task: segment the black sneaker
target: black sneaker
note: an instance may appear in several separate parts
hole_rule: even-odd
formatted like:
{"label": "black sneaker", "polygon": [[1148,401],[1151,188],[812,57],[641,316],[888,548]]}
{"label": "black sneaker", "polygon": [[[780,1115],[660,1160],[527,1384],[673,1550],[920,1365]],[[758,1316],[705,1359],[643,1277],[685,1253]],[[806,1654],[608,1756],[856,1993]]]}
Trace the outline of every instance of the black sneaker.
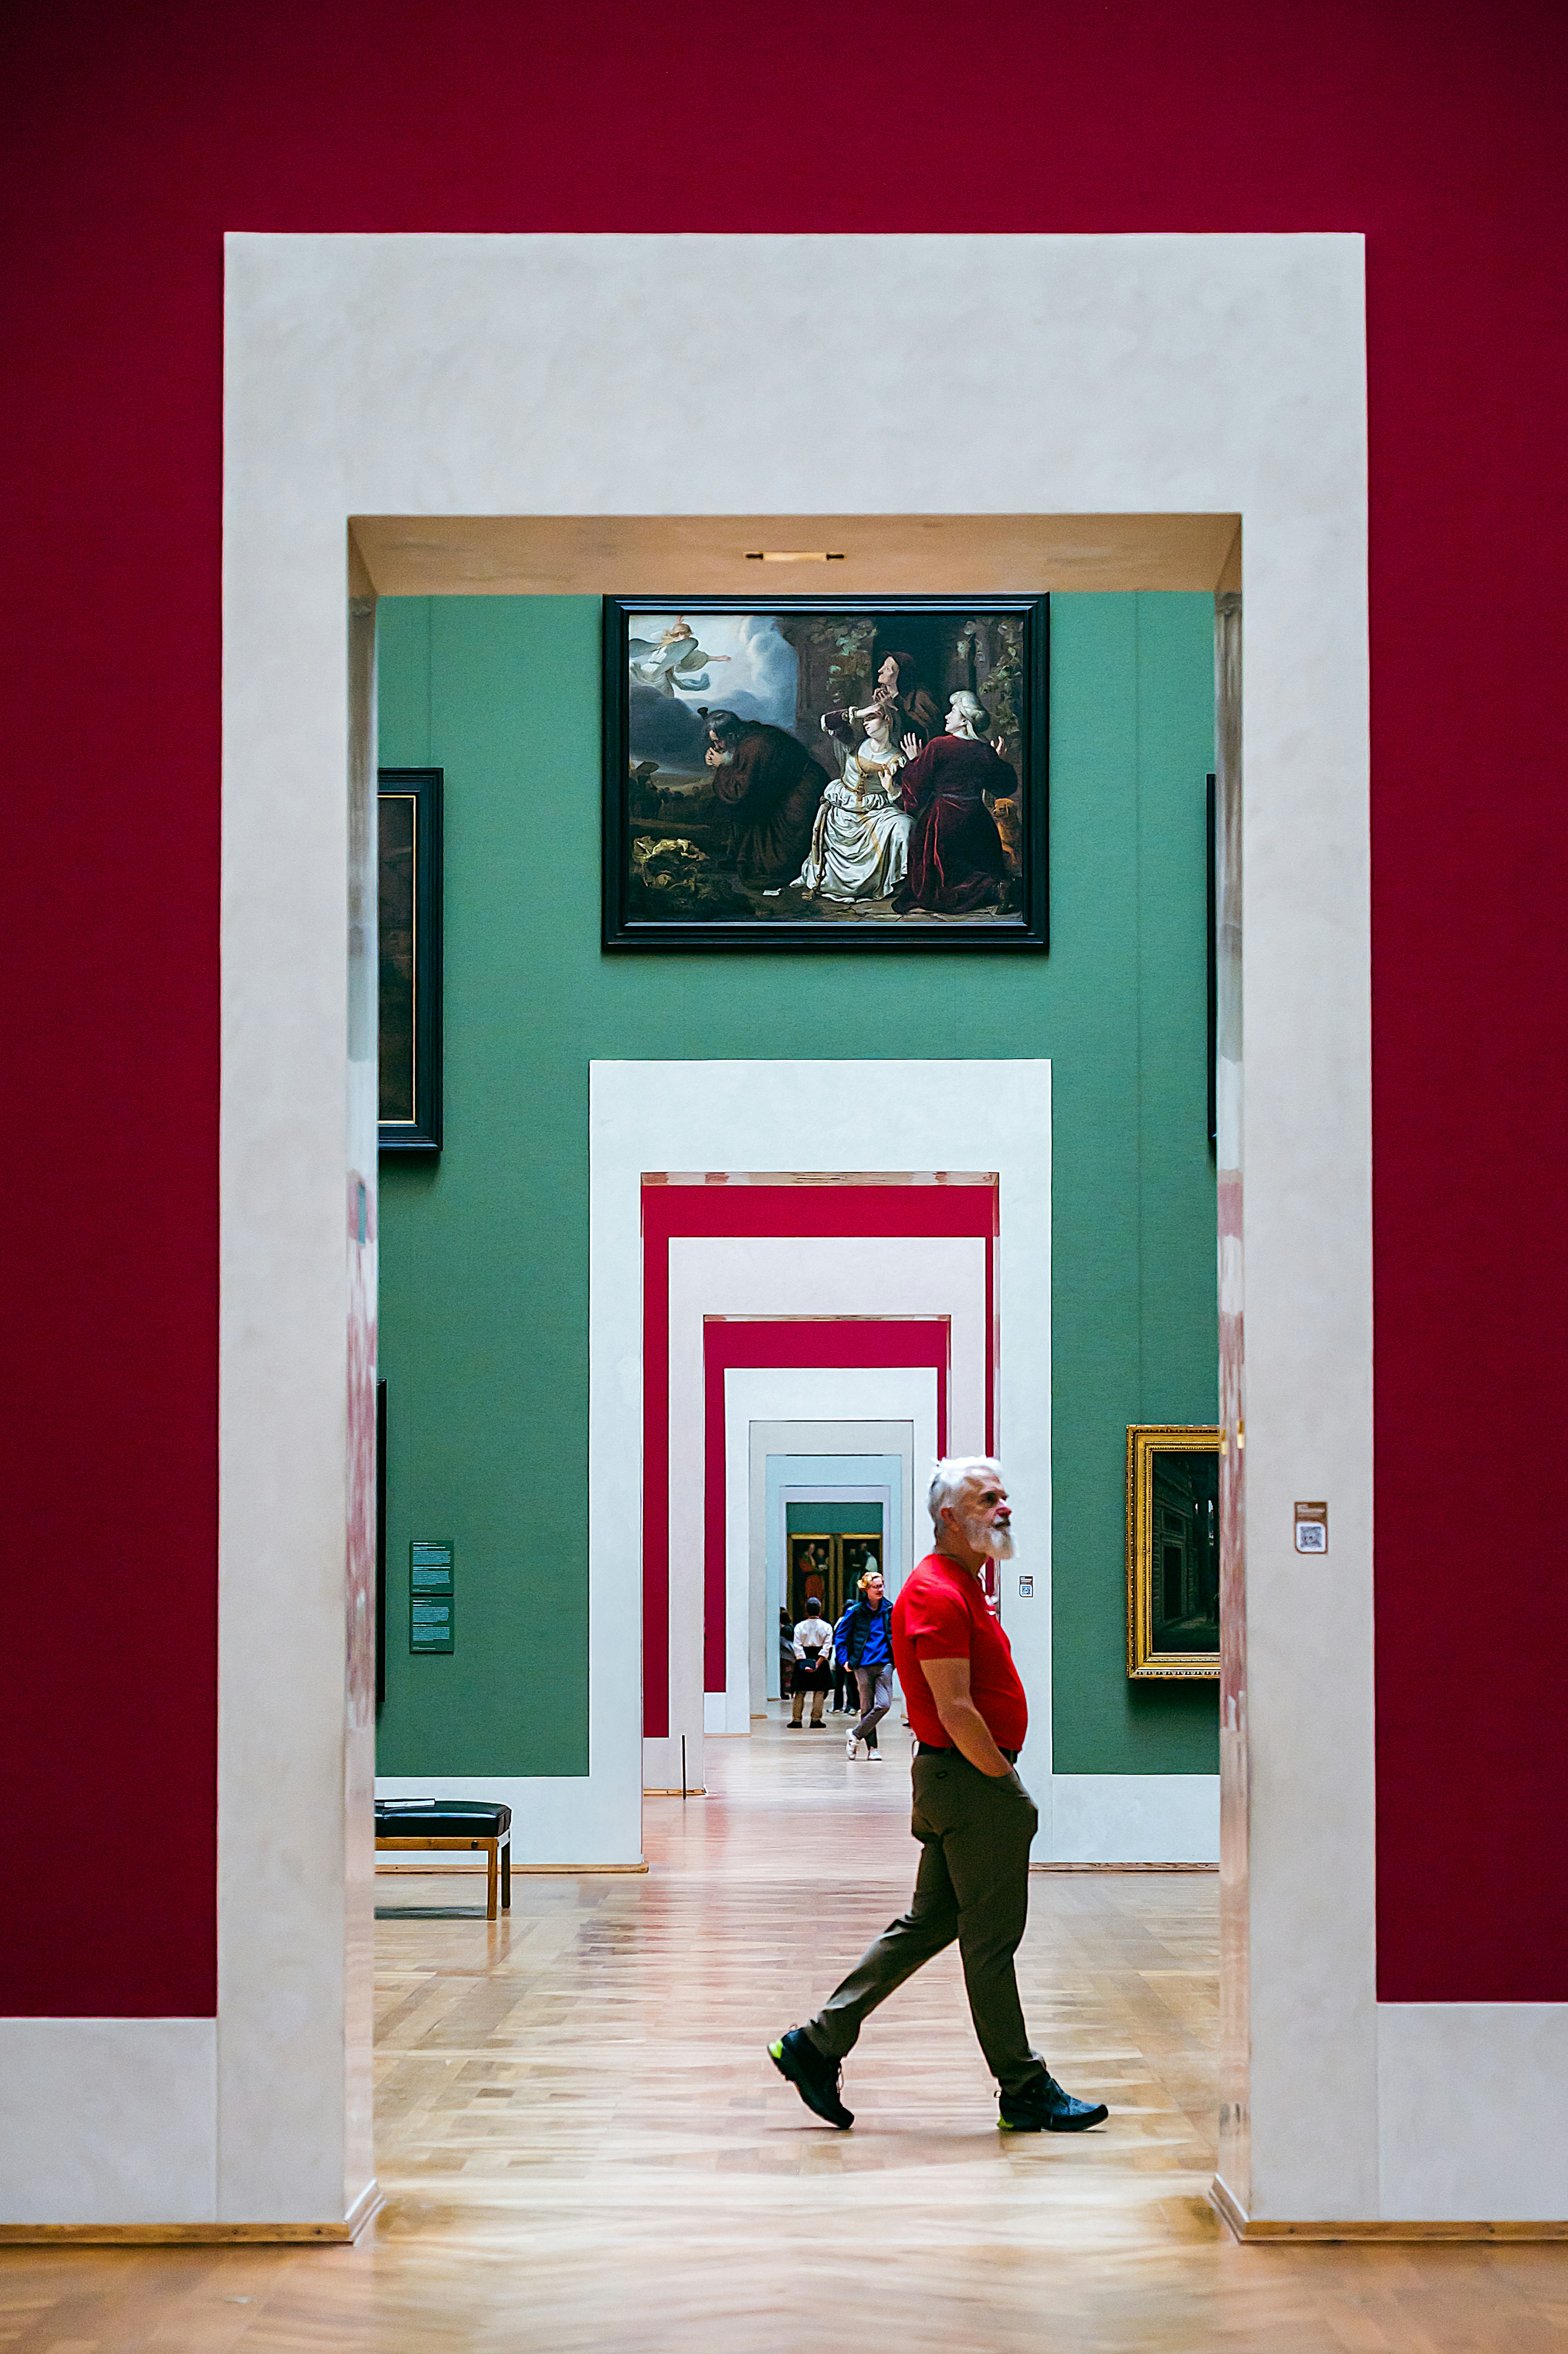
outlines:
{"label": "black sneaker", "polygon": [[841,2065],[822,2053],[802,2030],[794,2027],[768,2047],[769,2055],[777,2068],[795,2086],[806,2106],[825,2122],[843,2130],[853,2126],[853,2118],[840,2098]]}
{"label": "black sneaker", "polygon": [[1067,2094],[1048,2073],[1014,2093],[1001,2093],[999,2128],[1005,2132],[1078,2132],[1106,2122],[1109,2113],[1104,2103],[1088,2104]]}

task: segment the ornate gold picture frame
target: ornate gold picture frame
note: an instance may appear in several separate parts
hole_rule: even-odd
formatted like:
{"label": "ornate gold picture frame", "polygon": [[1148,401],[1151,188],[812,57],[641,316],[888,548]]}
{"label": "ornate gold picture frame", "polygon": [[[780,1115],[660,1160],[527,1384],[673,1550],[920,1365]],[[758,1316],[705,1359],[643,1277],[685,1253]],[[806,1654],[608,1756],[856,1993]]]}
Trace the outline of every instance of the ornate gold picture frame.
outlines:
{"label": "ornate gold picture frame", "polygon": [[1219,1427],[1203,1426],[1128,1426],[1127,1433],[1127,1538],[1128,1675],[1136,1681],[1219,1677]]}

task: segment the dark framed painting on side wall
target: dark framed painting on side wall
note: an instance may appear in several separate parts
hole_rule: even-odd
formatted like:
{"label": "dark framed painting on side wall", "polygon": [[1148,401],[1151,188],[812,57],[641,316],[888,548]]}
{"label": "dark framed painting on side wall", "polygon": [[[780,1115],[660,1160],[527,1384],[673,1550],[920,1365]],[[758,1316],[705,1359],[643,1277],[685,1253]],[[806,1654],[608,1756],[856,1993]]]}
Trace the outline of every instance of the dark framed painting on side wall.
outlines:
{"label": "dark framed painting on side wall", "polygon": [[378,776],[379,1076],[378,1140],[381,1151],[440,1152],[442,1143],[442,771],[439,769],[382,769]]}
{"label": "dark framed painting on side wall", "polygon": [[1046,949],[1049,605],[1044,597],[605,599],[603,612],[603,944],[608,950],[759,949]]}

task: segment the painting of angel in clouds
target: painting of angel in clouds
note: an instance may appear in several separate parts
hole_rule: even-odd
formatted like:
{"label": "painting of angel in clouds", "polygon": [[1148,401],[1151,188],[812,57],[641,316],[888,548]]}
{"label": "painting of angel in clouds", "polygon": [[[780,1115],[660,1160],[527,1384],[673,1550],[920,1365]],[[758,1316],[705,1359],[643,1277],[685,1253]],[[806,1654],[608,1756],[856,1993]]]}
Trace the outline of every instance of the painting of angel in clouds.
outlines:
{"label": "painting of angel in clouds", "polygon": [[605,599],[605,947],[1045,947],[1046,599],[949,599],[907,598],[687,601],[682,609],[644,599]]}
{"label": "painting of angel in clouds", "polygon": [[628,644],[630,674],[632,682],[672,698],[677,694],[694,695],[711,689],[712,683],[707,665],[729,661],[729,655],[705,652],[684,616],[676,616],[655,639],[630,638]]}

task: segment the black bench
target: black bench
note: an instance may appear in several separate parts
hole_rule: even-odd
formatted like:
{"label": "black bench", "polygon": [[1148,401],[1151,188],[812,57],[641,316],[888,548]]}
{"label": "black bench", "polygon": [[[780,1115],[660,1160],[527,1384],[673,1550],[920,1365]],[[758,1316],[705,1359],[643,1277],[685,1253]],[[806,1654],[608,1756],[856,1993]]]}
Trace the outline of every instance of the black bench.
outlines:
{"label": "black bench", "polygon": [[376,1799],[375,1805],[376,1850],[482,1850],[487,1853],[487,1919],[497,1919],[498,1872],[500,1910],[510,1912],[510,1849],[512,1809],[504,1804],[470,1800],[399,1798]]}

